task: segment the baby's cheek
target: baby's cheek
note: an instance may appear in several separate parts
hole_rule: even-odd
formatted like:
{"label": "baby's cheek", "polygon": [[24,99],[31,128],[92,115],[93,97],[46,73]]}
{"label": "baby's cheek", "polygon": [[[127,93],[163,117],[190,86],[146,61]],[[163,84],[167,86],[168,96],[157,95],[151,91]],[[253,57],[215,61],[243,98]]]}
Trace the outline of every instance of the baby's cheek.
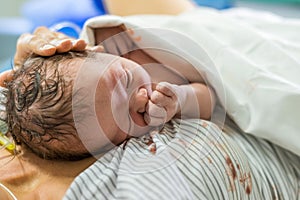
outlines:
{"label": "baby's cheek", "polygon": [[144,119],[144,115],[143,113],[139,113],[132,111],[130,111],[130,115],[134,123],[139,126],[143,127],[147,125]]}

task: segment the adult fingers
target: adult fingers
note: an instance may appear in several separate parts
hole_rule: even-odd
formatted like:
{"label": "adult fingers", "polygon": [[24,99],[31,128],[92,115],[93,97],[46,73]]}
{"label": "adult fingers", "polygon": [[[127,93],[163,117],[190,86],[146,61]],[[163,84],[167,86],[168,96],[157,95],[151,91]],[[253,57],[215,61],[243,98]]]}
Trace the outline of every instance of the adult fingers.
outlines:
{"label": "adult fingers", "polygon": [[12,70],[8,70],[3,72],[0,74],[0,86],[2,87],[6,87],[6,83],[12,80],[13,76],[13,72]]}
{"label": "adult fingers", "polygon": [[82,39],[79,39],[75,40],[70,41],[72,42],[72,46],[71,50],[74,51],[82,51],[86,50],[87,46],[87,43]]}
{"label": "adult fingers", "polygon": [[50,44],[49,43],[48,41],[31,34],[22,34],[19,38],[17,42],[17,46],[15,55],[14,59],[14,63],[16,66],[20,66],[27,57],[33,53],[44,56],[48,56],[53,55],[56,51],[56,47]]}
{"label": "adult fingers", "polygon": [[78,39],[72,38],[62,33],[52,31],[45,27],[39,27],[34,31],[34,35],[47,41],[53,45],[57,47],[57,52],[63,53],[61,52],[67,52],[71,50],[74,51],[83,51],[86,49],[87,43],[82,39]]}
{"label": "adult fingers", "polygon": [[[31,52],[43,56],[50,56],[54,54],[56,52],[60,53],[69,51],[73,48],[73,39],[61,33],[51,31],[46,27],[39,27],[35,29],[30,39],[25,38],[27,37],[29,38],[30,36],[25,36],[24,38],[26,39],[21,38],[21,44],[25,44],[26,43],[29,45]],[[55,51],[48,52],[50,51],[48,50],[50,46],[55,47]],[[79,45],[78,43],[74,43],[77,47]]]}
{"label": "adult fingers", "polygon": [[55,38],[57,38],[56,34],[55,33],[55,32],[49,30],[47,27],[42,26],[37,28],[36,28],[32,34],[42,39],[48,40],[49,41]]}
{"label": "adult fingers", "polygon": [[32,53],[43,56],[51,56],[57,53],[61,53],[71,51],[82,51],[86,50],[87,45],[85,41],[81,39],[77,39],[71,38],[61,33],[55,32],[50,31],[47,27],[40,27],[35,30],[33,34],[22,34],[19,38],[17,42],[17,48],[14,59],[15,66],[20,66],[28,56],[32,54]]}
{"label": "adult fingers", "polygon": [[54,39],[48,42],[50,43],[50,44],[56,47],[56,52],[58,53],[62,53],[66,52],[71,51],[71,50],[73,46],[71,39]]}

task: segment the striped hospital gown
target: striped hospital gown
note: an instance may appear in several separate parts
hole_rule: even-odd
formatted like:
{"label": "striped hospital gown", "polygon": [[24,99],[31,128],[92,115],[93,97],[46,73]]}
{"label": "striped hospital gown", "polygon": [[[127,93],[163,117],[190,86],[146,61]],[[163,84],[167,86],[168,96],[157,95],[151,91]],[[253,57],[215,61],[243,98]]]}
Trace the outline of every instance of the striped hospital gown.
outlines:
{"label": "striped hospital gown", "polygon": [[295,155],[262,139],[258,139],[246,134],[239,134],[239,129],[232,125],[224,127],[224,133],[215,125],[208,121],[196,120],[173,120],[169,123],[158,133],[154,132],[142,138],[129,140],[126,145],[119,146],[107,153],[77,177],[71,185],[63,200],[120,199],[165,199],[169,200],[184,199],[239,199],[292,199],[299,200],[300,159]]}

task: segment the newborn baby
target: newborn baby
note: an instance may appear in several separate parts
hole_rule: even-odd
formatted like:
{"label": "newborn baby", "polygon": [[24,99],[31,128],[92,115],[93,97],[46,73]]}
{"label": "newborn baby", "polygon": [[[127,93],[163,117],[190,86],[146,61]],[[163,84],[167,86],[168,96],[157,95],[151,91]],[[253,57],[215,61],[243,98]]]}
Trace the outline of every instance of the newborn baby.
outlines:
{"label": "newborn baby", "polygon": [[[44,158],[51,159],[64,159],[73,160],[80,159],[96,152],[102,152],[120,144],[130,137],[138,137],[163,124],[174,117],[197,117],[209,119],[214,105],[214,98],[207,86],[201,83],[183,84],[182,79],[173,74],[163,77],[164,82],[156,82],[163,80],[158,74],[148,73],[147,69],[130,60],[109,54],[85,52],[79,53],[70,52],[49,57],[31,57],[15,72],[12,80],[8,83],[8,87],[7,120],[9,132],[18,143],[26,144],[32,151]],[[202,112],[194,112],[198,110]]]}

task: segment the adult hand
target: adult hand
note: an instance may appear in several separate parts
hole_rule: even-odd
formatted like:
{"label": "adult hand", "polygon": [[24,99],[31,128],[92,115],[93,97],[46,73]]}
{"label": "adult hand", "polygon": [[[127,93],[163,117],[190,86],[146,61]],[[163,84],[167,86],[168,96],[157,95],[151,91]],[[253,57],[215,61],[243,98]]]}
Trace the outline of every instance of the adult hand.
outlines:
{"label": "adult hand", "polygon": [[9,70],[5,71],[1,73],[0,74],[0,86],[2,87],[6,87],[6,83],[12,80],[13,75],[13,71],[12,70]]}
{"label": "adult hand", "polygon": [[15,67],[20,67],[26,58],[32,54],[32,53],[43,56],[50,56],[56,53],[61,53],[71,51],[82,51],[86,50],[87,45],[85,41],[81,39],[77,39],[71,38],[61,33],[57,32],[51,32],[48,28],[44,27],[40,27],[35,30],[33,34],[22,34],[19,38],[17,42],[17,46],[15,55],[14,60]]}

